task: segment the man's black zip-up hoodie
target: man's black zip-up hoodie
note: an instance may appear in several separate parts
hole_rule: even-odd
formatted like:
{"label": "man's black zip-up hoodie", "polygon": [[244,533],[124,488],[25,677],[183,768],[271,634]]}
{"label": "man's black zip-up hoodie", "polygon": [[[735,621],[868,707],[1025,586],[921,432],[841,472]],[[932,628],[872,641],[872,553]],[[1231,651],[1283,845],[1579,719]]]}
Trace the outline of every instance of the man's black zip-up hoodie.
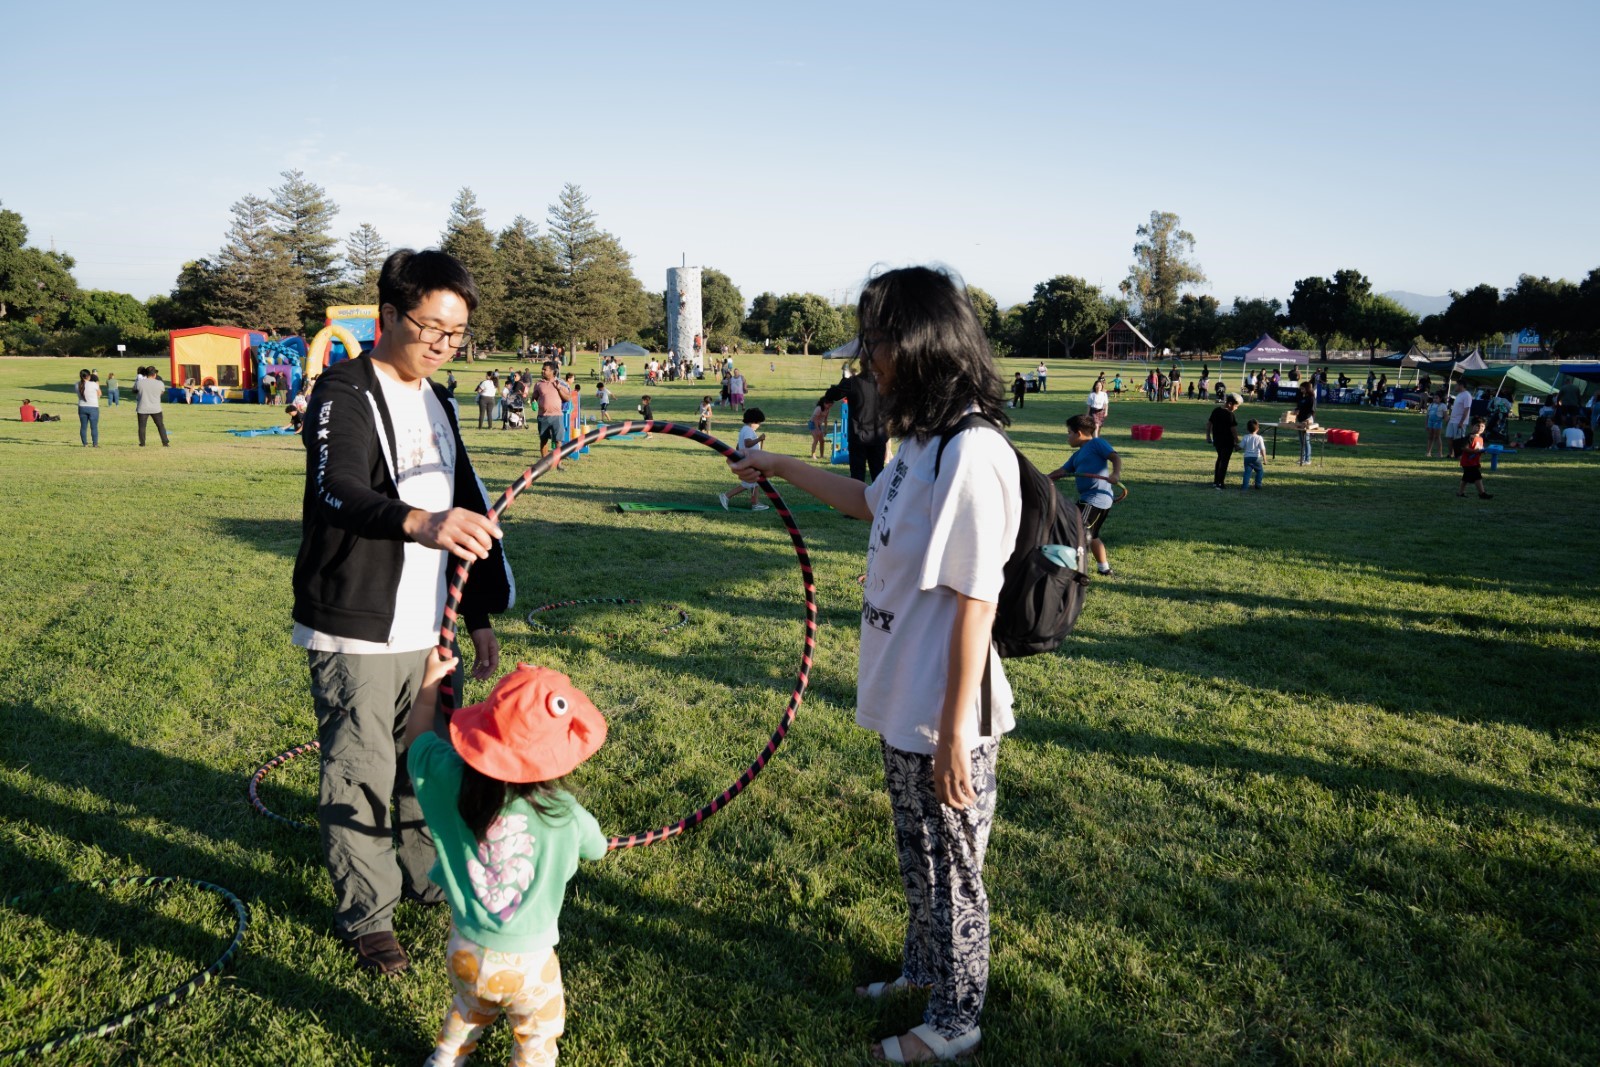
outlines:
{"label": "man's black zip-up hoodie", "polygon": [[[373,642],[388,641],[407,538],[401,527],[412,508],[399,498],[393,463],[397,440],[372,358],[363,356],[333,365],[320,376],[311,396],[302,431],[307,456],[302,542],[294,568],[294,620],[322,633]],[[459,611],[470,632],[490,625],[489,614],[509,610],[515,599],[514,584],[499,541],[495,539],[489,557],[471,566]],[[456,448],[453,505],[486,515],[489,509],[488,494],[472,468],[447,392],[428,380],[446,413]]]}

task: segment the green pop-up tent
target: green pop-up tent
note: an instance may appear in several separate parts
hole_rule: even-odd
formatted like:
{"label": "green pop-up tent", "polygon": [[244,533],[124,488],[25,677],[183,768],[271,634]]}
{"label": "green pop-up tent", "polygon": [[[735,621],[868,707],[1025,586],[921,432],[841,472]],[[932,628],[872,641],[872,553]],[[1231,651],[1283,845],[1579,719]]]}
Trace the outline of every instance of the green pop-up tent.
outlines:
{"label": "green pop-up tent", "polygon": [[1555,387],[1527,369],[1512,364],[1504,365],[1492,365],[1479,369],[1461,370],[1457,372],[1461,378],[1474,381],[1498,381],[1495,392],[1499,392],[1506,382],[1510,382],[1528,394],[1544,397],[1555,391]]}

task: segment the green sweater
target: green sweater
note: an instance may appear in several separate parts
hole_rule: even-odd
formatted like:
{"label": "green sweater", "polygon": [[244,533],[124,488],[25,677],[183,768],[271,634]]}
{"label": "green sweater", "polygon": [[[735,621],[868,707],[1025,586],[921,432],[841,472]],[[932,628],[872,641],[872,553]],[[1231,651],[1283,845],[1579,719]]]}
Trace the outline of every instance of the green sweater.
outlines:
{"label": "green sweater", "polygon": [[435,842],[436,861],[429,875],[442,890],[451,907],[455,928],[466,938],[493,950],[521,953],[554,946],[558,940],[557,924],[566,885],[577,869],[579,859],[600,860],[607,852],[607,840],[594,818],[567,792],[556,799],[567,806],[565,814],[547,818],[524,800],[513,799],[491,824],[484,841],[478,842],[456,809],[464,764],[448,741],[430,732],[414,742],[408,754],[408,765],[418,799]]}

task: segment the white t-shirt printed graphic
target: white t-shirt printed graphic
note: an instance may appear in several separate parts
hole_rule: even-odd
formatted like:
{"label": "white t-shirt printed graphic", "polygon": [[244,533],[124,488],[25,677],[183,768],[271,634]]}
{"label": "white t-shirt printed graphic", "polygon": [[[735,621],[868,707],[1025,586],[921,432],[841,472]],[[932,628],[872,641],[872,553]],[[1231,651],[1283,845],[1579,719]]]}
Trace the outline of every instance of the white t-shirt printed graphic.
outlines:
{"label": "white t-shirt printed graphic", "polygon": [[[392,460],[400,500],[427,513],[447,510],[453,506],[454,478],[457,459],[454,439],[445,409],[427,383],[418,388],[407,387],[380,370],[377,375],[394,432],[395,450]],[[446,592],[448,553],[407,541],[403,547],[403,568],[396,594],[394,616],[388,642],[370,642],[317,632],[297,622],[291,637],[295,645],[317,651],[351,654],[385,654],[425,650],[437,642]]]}
{"label": "white t-shirt printed graphic", "polygon": [[[975,427],[953,437],[946,447],[937,484],[933,478],[938,439],[904,441],[891,467],[866,490],[867,506],[873,511],[862,617],[856,722],[903,751],[932,754],[936,744],[958,594],[993,603],[1003,583],[1003,568],[1014,547],[1020,523],[1020,492],[1017,458],[1000,432]],[[998,657],[991,649],[992,737],[1012,729],[1012,693]],[[978,699],[966,711],[969,735],[978,738]]]}

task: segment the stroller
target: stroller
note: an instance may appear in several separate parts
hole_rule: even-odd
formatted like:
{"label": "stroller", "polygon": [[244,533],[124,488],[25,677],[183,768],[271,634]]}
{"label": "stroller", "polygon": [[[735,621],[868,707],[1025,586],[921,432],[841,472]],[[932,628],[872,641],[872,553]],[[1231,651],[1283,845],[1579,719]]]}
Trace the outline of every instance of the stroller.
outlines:
{"label": "stroller", "polygon": [[525,429],[527,424],[524,413],[525,403],[521,396],[514,392],[506,400],[503,424],[503,428],[518,429]]}

